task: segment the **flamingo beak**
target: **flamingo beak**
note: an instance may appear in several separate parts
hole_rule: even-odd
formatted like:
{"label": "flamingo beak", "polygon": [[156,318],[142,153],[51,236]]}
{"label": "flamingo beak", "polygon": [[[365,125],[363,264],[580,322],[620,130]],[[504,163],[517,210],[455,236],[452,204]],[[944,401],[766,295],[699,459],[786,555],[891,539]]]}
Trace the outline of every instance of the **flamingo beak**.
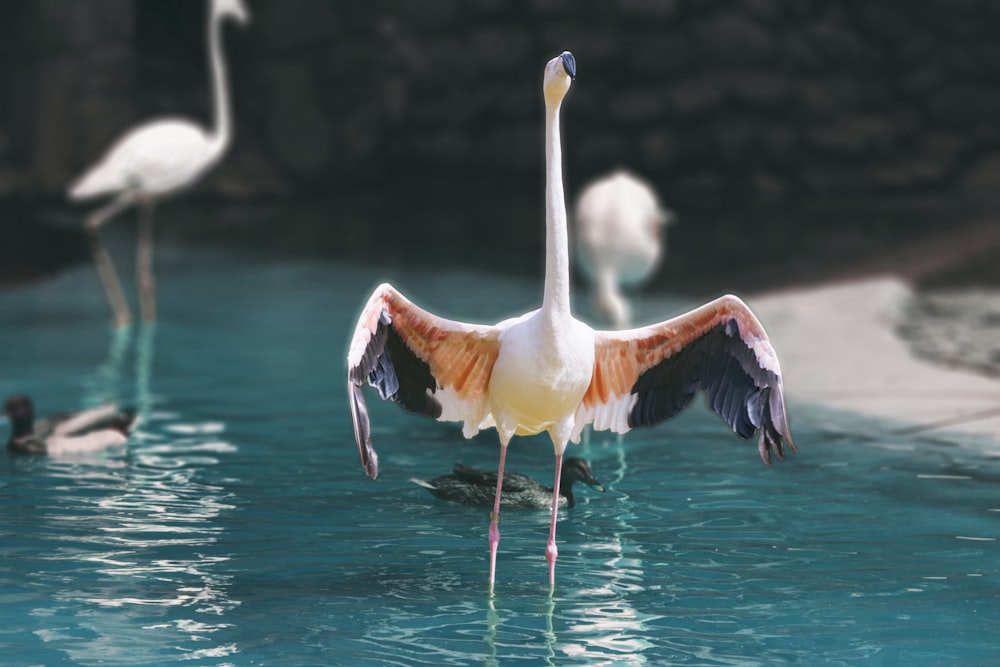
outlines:
{"label": "flamingo beak", "polygon": [[575,80],[576,76],[576,65],[575,58],[572,53],[568,51],[564,51],[561,55],[561,58],[564,69],[570,79]]}

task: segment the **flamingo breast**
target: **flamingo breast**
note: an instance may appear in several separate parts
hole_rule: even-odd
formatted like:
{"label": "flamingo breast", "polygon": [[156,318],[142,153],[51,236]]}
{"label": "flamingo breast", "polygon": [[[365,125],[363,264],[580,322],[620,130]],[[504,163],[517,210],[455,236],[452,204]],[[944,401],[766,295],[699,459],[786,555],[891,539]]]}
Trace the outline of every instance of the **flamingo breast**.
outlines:
{"label": "flamingo breast", "polygon": [[498,428],[516,426],[516,435],[529,435],[548,430],[554,425],[574,414],[590,383],[594,364],[594,334],[591,328],[572,318],[552,325],[539,310],[529,317],[515,323],[505,330],[500,339],[501,347],[490,379],[489,392],[492,412]]}

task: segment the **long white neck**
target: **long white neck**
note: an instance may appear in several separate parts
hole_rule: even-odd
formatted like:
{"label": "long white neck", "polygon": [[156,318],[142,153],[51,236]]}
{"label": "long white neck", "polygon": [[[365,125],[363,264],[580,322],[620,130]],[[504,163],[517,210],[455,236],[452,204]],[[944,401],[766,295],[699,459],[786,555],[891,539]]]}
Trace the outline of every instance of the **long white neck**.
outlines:
{"label": "long white neck", "polygon": [[546,213],[546,253],[545,278],[542,310],[555,317],[571,317],[570,302],[570,277],[567,220],[562,174],[562,164],[559,121],[561,101],[553,104],[546,103],[546,123],[545,127],[546,185],[545,197]]}
{"label": "long white neck", "polygon": [[598,304],[609,319],[614,329],[622,329],[628,327],[631,317],[629,305],[619,290],[617,279],[614,271],[605,267],[598,270],[596,292]]}
{"label": "long white neck", "polygon": [[231,140],[231,121],[227,74],[221,46],[222,16],[215,12],[211,12],[208,25],[208,42],[212,81],[214,125],[211,135],[211,140],[215,151],[220,154],[225,150]]}

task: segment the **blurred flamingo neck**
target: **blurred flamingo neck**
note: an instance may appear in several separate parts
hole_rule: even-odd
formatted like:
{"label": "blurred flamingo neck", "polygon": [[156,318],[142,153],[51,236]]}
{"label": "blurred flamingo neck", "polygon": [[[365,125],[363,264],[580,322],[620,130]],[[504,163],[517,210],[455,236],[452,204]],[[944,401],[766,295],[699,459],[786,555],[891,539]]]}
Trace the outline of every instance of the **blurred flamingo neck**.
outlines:
{"label": "blurred flamingo neck", "polygon": [[628,326],[630,315],[628,304],[619,291],[616,275],[613,270],[603,266],[597,273],[597,300],[615,329],[620,329]]}
{"label": "blurred flamingo neck", "polygon": [[559,119],[561,100],[550,104],[547,100],[546,107],[545,141],[546,147],[546,188],[545,195],[546,217],[546,257],[544,290],[542,310],[552,315],[569,317],[571,313],[570,308],[570,281],[567,218],[563,185]]}
{"label": "blurred flamingo neck", "polygon": [[208,42],[213,91],[213,102],[214,124],[211,137],[214,152],[221,154],[229,144],[231,137],[231,119],[228,92],[228,77],[222,50],[221,37],[222,31],[223,15],[211,11],[209,18],[208,29]]}

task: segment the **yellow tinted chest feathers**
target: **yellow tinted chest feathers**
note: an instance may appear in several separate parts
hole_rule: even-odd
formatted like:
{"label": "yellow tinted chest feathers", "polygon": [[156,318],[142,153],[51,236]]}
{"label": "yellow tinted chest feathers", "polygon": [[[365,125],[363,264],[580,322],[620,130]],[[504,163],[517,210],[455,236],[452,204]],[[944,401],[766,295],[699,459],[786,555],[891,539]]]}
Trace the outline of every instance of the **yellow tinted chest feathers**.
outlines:
{"label": "yellow tinted chest feathers", "polygon": [[556,422],[575,412],[590,383],[594,362],[593,332],[586,325],[570,319],[552,326],[540,317],[533,317],[514,326],[504,333],[500,350],[490,382],[490,392],[494,413],[501,412],[515,419],[522,434],[543,431]]}

